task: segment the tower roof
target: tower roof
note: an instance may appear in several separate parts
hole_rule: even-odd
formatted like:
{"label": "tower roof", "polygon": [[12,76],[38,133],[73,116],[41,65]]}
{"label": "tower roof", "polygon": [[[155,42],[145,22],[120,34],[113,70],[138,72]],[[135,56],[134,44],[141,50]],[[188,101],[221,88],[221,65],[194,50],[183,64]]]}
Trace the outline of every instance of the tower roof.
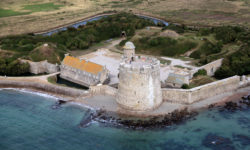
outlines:
{"label": "tower roof", "polygon": [[126,42],[124,47],[122,48],[127,49],[135,49],[135,47],[133,43],[129,41],[127,42]]}

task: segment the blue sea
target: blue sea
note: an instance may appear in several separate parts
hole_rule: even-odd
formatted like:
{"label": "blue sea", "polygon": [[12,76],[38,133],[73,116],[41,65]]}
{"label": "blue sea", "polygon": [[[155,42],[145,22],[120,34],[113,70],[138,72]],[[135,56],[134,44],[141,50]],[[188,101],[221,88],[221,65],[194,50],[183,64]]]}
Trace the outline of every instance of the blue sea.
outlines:
{"label": "blue sea", "polygon": [[52,106],[55,102],[55,98],[44,95],[8,89],[4,89],[0,91],[0,150],[250,150],[250,109],[238,110],[234,112],[226,111],[221,111],[216,108],[201,112],[196,116],[180,124],[160,129],[134,130],[130,129],[107,126],[97,122],[92,122],[89,127],[84,128],[79,126],[80,122],[86,116],[86,110],[78,106],[67,104],[58,109],[52,109]]}

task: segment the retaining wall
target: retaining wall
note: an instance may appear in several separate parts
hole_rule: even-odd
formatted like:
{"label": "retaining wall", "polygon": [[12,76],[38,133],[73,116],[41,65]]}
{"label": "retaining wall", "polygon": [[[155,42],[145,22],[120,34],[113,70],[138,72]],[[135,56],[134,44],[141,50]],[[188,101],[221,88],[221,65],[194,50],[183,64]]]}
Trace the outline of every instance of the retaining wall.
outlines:
{"label": "retaining wall", "polygon": [[101,94],[106,95],[113,96],[115,97],[117,93],[117,89],[109,86],[107,85],[99,85],[97,86],[90,86],[90,91],[91,95],[99,95]]}
{"label": "retaining wall", "polygon": [[213,76],[216,71],[216,70],[220,68],[222,64],[223,58],[216,60],[207,64],[203,66],[199,67],[197,71],[200,69],[205,69],[207,71],[207,75],[212,76]]}
{"label": "retaining wall", "polygon": [[47,60],[42,61],[38,62],[34,62],[27,60],[22,60],[24,59],[20,60],[22,62],[29,63],[30,67],[30,73],[36,74],[49,73],[54,73],[59,71],[59,66],[56,64],[52,64],[47,62]]}
{"label": "retaining wall", "polygon": [[222,94],[226,92],[230,92],[236,90],[240,85],[240,77],[239,76],[235,76],[214,82],[204,85],[195,88],[189,89],[170,89],[166,88],[162,89],[163,100],[172,102],[177,103],[190,104],[207,98],[212,97],[216,95]]}

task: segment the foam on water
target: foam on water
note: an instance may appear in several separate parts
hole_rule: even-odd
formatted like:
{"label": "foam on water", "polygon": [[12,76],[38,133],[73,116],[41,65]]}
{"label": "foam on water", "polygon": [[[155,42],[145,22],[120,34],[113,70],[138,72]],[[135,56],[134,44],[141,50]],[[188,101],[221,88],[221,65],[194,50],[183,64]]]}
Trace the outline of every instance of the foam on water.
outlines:
{"label": "foam on water", "polygon": [[12,90],[20,92],[27,93],[43,97],[54,99],[56,100],[60,98],[57,97],[52,95],[39,92],[25,89],[21,88],[0,88],[0,92],[2,90]]}

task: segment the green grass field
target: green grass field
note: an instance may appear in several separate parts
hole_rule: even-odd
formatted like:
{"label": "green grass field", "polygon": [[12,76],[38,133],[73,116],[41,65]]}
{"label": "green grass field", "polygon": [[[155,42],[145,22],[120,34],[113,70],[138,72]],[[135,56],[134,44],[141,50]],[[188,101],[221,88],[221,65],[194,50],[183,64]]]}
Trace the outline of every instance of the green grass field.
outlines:
{"label": "green grass field", "polygon": [[34,12],[49,11],[57,10],[64,5],[57,5],[53,3],[42,3],[44,4],[39,4],[27,5],[21,6],[23,7],[22,10],[18,11],[15,11],[10,9],[6,9],[0,8],[0,18],[3,17],[17,16],[21,15],[25,15],[30,14]]}
{"label": "green grass field", "polygon": [[64,5],[56,5],[53,3],[45,3],[43,4],[39,4],[29,5],[25,5],[23,9],[26,10],[28,10],[32,12],[48,11],[57,10]]}
{"label": "green grass field", "polygon": [[20,15],[30,14],[30,12],[20,12],[7,9],[4,9],[0,8],[0,18],[3,17],[17,16]]}

